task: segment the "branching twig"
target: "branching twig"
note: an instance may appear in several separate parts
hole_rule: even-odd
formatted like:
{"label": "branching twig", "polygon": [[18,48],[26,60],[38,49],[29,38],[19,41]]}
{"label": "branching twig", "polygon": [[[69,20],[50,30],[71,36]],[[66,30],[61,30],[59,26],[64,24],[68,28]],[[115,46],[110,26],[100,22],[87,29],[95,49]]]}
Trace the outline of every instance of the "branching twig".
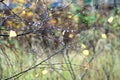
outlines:
{"label": "branching twig", "polygon": [[[64,50],[63,58],[64,57],[66,65],[67,65],[69,71],[72,78],[72,80],[76,80],[76,77],[74,71],[72,67],[71,61],[70,61],[68,53],[68,49],[67,48],[65,52]],[[70,64],[67,64],[68,63]]]}
{"label": "branching twig", "polygon": [[49,56],[45,59],[43,60],[39,63],[27,69],[16,74],[12,76],[5,79],[5,80],[9,80],[14,78],[29,71],[36,68],[37,67],[43,63],[48,60],[52,57],[56,55],[65,49],[63,48],[53,54]]}

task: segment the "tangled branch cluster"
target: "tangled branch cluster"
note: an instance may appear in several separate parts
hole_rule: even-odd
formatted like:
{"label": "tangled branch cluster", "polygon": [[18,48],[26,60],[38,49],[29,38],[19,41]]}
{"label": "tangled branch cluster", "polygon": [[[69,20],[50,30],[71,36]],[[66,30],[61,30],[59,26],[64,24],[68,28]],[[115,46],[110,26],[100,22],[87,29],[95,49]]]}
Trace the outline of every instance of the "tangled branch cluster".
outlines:
{"label": "tangled branch cluster", "polygon": [[[6,77],[6,80],[12,79],[16,79],[21,76],[25,73],[36,68],[45,62],[50,60],[52,58],[59,53],[63,53],[62,56],[69,72],[71,77],[73,80],[77,80],[76,75],[74,72],[72,64],[68,54],[68,48],[72,46],[77,46],[73,44],[77,44],[80,50],[85,56],[87,56],[87,60],[86,62],[86,58],[84,60],[83,58],[82,66],[80,65],[78,66],[83,68],[83,64],[87,62],[84,66],[85,68],[82,73],[82,70],[80,74],[80,76],[81,80],[84,80],[84,78],[90,66],[90,64],[96,57],[99,54],[103,51],[104,45],[108,43],[106,42],[108,30],[107,28],[105,32],[103,29],[104,34],[101,36],[105,39],[103,41],[101,38],[100,43],[96,34],[100,34],[94,29],[93,30],[94,25],[96,28],[97,26],[101,27],[102,25],[107,24],[108,20],[101,20],[101,17],[107,17],[103,10],[101,10],[101,12],[97,17],[90,14],[89,13],[90,10],[92,10],[90,5],[84,6],[74,7],[74,5],[71,1],[71,3],[67,3],[67,5],[63,4],[58,6],[58,4],[56,3],[52,3],[51,5],[47,5],[49,4],[43,0],[36,0],[36,2],[32,2],[34,3],[28,1],[28,4],[19,5],[20,7],[14,9],[15,5],[9,6],[4,3],[3,0],[1,0],[0,3],[4,5],[6,7],[5,8],[0,10],[0,38],[4,40],[7,38],[7,39],[11,39],[9,31],[10,32],[11,30],[16,33],[15,38],[16,39],[20,41],[25,45],[25,38],[27,38],[27,42],[31,45],[31,41],[34,37],[34,43],[36,38],[41,44],[39,44],[42,48],[46,48],[44,50],[48,48],[50,48],[50,50],[54,50],[52,49],[59,50],[49,55],[41,61],[37,63],[35,62],[34,61],[35,64],[23,70],[19,71],[19,72],[9,76],[12,76],[10,77]],[[2,47],[1,49],[3,54],[8,60],[10,60]],[[16,60],[17,60],[19,54],[15,54],[17,53],[17,48],[14,49],[14,53],[16,57],[17,55]],[[92,30],[87,32],[88,31],[82,33],[81,31],[84,30],[91,28],[92,25]],[[109,22],[113,22],[113,17],[111,17]],[[89,56],[89,50],[91,50],[92,51],[91,56]],[[96,49],[97,41],[98,39],[99,44],[97,48]],[[37,55],[37,57],[40,53],[36,51]],[[71,8],[73,8],[73,12],[69,10],[71,10]],[[77,43],[76,41],[77,37],[78,38]],[[21,50],[20,54],[23,54]],[[35,47],[40,48],[35,45]],[[70,45],[71,46],[66,46],[66,45]],[[84,44],[84,43],[88,45],[84,45]],[[62,64],[64,63],[60,63],[60,65]],[[23,67],[25,67],[24,65],[23,63]],[[60,73],[60,75],[64,75],[62,74]],[[41,52],[42,54],[42,50],[41,49]],[[101,21],[105,22],[103,23]],[[82,41],[78,41],[78,40],[80,40]],[[86,41],[83,40],[88,40]],[[80,44],[83,43],[82,45]],[[28,46],[27,49],[29,48]],[[21,62],[22,63],[25,61]]]}
{"label": "tangled branch cluster", "polygon": [[[49,41],[52,41],[54,48],[60,45],[60,44],[65,45],[74,38],[75,34],[78,32],[77,29],[76,24],[72,22],[72,19],[67,16],[70,15],[63,10],[65,10],[69,11],[69,4],[65,6],[54,7],[54,6],[49,8],[47,4],[45,2],[39,1],[34,5],[34,10],[28,8],[30,7],[24,7],[24,8],[17,12],[15,12],[8,6],[3,2],[1,1],[2,4],[5,5],[6,8],[2,10],[1,11],[1,15],[0,19],[1,19],[0,25],[1,27],[0,36],[6,37],[10,37],[9,36],[8,32],[11,30],[15,30],[17,33],[17,37],[21,36],[25,36],[29,34],[38,36],[39,38],[39,35],[42,39],[44,47],[50,47],[51,42]],[[29,16],[29,15],[25,13],[28,11],[29,12],[30,10],[33,11],[32,15]],[[21,15],[19,14],[26,14],[26,15],[19,16]],[[5,32],[2,31],[4,30]]]}

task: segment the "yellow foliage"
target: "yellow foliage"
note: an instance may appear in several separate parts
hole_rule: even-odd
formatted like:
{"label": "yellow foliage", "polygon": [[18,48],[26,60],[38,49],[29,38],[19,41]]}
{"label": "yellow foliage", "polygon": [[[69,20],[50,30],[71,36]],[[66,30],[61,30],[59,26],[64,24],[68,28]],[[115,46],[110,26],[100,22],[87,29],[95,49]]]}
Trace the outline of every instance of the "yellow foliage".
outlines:
{"label": "yellow foliage", "polygon": [[65,29],[62,33],[63,36],[65,33]]}
{"label": "yellow foliage", "polygon": [[18,0],[17,2],[21,4],[25,4],[25,1],[27,0]]}
{"label": "yellow foliage", "polygon": [[38,77],[39,75],[40,74],[36,74],[35,77]]}
{"label": "yellow foliage", "polygon": [[112,23],[114,18],[114,17],[111,16],[108,20],[108,23]]}
{"label": "yellow foliage", "polygon": [[52,15],[52,13],[49,13],[50,18]]}
{"label": "yellow foliage", "polygon": [[68,18],[72,18],[72,15],[69,15]]}
{"label": "yellow foliage", "polygon": [[25,16],[26,12],[27,11],[22,11],[20,15],[21,16]]}
{"label": "yellow foliage", "polygon": [[89,50],[83,50],[83,54],[86,56],[89,56]]}
{"label": "yellow foliage", "polygon": [[86,48],[86,45],[85,44],[81,44],[81,48],[84,49]]}
{"label": "yellow foliage", "polygon": [[6,22],[10,25],[8,26],[12,26],[13,25],[13,21],[8,21]]}
{"label": "yellow foliage", "polygon": [[69,34],[69,38],[73,38],[75,36],[72,34],[73,33]]}
{"label": "yellow foliage", "polygon": [[47,70],[43,70],[42,73],[44,75],[48,73],[48,71]]}
{"label": "yellow foliage", "polygon": [[107,38],[106,34],[101,34],[101,36],[103,39],[107,39]]}
{"label": "yellow foliage", "polygon": [[22,14],[26,14],[26,11],[23,11]]}
{"label": "yellow foliage", "polygon": [[27,12],[27,16],[29,17],[33,16],[33,13],[31,12]]}
{"label": "yellow foliage", "polygon": [[10,30],[9,36],[10,38],[15,37],[17,36],[16,32],[12,30]]}
{"label": "yellow foliage", "polygon": [[16,7],[11,10],[16,13],[22,9],[20,6],[18,7]]}
{"label": "yellow foliage", "polygon": [[30,7],[30,9],[33,9],[31,10],[35,9],[36,5],[35,1],[34,3],[33,1]]}
{"label": "yellow foliage", "polygon": [[62,22],[61,18],[58,18],[58,24],[61,24]]}
{"label": "yellow foliage", "polygon": [[0,17],[2,17],[3,16],[0,12]]}
{"label": "yellow foliage", "polygon": [[79,21],[79,16],[77,15],[73,17],[74,22],[78,23]]}
{"label": "yellow foliage", "polygon": [[56,20],[55,19],[51,19],[53,20],[50,20],[50,24],[56,24]]}

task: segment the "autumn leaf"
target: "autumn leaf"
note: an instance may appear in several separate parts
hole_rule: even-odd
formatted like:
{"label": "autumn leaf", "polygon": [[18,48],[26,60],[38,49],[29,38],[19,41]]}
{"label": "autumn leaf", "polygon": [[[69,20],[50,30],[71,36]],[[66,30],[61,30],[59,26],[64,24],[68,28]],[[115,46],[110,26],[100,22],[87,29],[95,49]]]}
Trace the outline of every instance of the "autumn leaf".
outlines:
{"label": "autumn leaf", "polygon": [[23,4],[25,4],[25,0],[19,0],[16,2]]}
{"label": "autumn leaf", "polygon": [[72,18],[72,15],[69,15],[68,18]]}
{"label": "autumn leaf", "polygon": [[28,12],[26,15],[29,17],[33,16],[33,13],[32,12]]}
{"label": "autumn leaf", "polygon": [[39,75],[40,74],[36,74],[35,77],[38,77]]}
{"label": "autumn leaf", "polygon": [[101,36],[103,39],[107,39],[107,35],[105,34],[101,34]]}
{"label": "autumn leaf", "polygon": [[89,69],[90,68],[90,64],[88,63],[84,65],[84,69]]}
{"label": "autumn leaf", "polygon": [[56,20],[55,19],[51,19],[53,20],[50,20],[51,25],[52,24],[56,24]]}
{"label": "autumn leaf", "polygon": [[20,14],[20,16],[25,16],[26,12],[27,11],[22,11]]}
{"label": "autumn leaf", "polygon": [[62,35],[66,34],[65,33],[65,29],[63,32],[62,30]]}
{"label": "autumn leaf", "polygon": [[111,16],[108,20],[108,23],[112,23],[114,18],[114,17]]}
{"label": "autumn leaf", "polygon": [[86,56],[89,56],[89,50],[83,50],[83,54]]}
{"label": "autumn leaf", "polygon": [[44,73],[44,75],[48,73],[48,71],[47,70],[43,70],[42,73],[43,75]]}
{"label": "autumn leaf", "polygon": [[84,49],[86,48],[86,45],[85,44],[81,44],[81,48]]}
{"label": "autumn leaf", "polygon": [[73,38],[74,36],[71,32],[69,35],[69,38]]}
{"label": "autumn leaf", "polygon": [[16,32],[12,30],[10,30],[9,36],[10,38],[15,37],[17,36]]}
{"label": "autumn leaf", "polygon": [[61,24],[62,22],[61,18],[58,18],[58,24]]}

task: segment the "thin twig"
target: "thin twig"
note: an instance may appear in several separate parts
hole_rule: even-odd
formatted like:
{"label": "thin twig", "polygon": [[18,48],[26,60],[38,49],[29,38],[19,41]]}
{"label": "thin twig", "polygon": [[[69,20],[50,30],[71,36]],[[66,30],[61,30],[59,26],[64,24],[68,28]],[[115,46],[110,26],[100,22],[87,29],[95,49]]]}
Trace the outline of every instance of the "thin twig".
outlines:
{"label": "thin twig", "polygon": [[56,55],[65,49],[63,48],[53,54],[49,56],[45,59],[43,60],[39,63],[27,69],[16,74],[12,76],[5,79],[5,80],[9,80],[14,78],[29,71],[36,68],[37,67],[43,63],[48,60],[52,57]]}
{"label": "thin twig", "polygon": [[76,80],[76,77],[72,67],[71,61],[70,61],[68,53],[68,49],[65,49],[66,51],[65,50],[63,56],[65,60],[65,63],[69,63],[70,64],[66,64],[69,72],[70,72],[70,74],[72,78],[72,80]]}

